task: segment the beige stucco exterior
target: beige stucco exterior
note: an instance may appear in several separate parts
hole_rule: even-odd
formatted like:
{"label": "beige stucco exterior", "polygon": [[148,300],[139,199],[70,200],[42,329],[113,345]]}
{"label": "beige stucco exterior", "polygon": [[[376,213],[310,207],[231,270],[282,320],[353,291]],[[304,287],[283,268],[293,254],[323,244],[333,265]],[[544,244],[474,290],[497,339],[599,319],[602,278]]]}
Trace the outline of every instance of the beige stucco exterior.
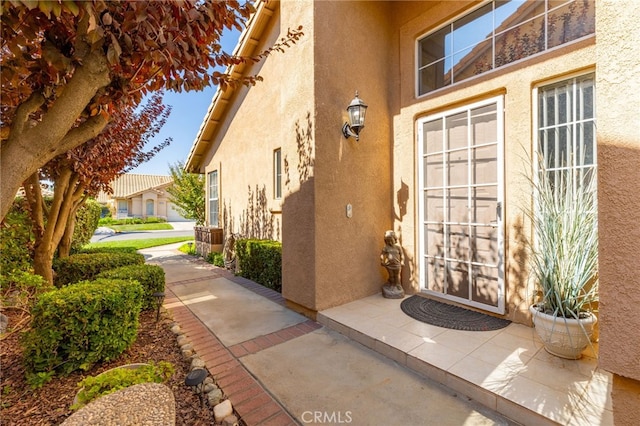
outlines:
{"label": "beige stucco exterior", "polygon": [[597,111],[598,126],[599,256],[600,291],[600,366],[614,373],[612,396],[615,424],[640,424],[640,314],[640,195],[640,104],[640,38],[637,32],[629,32],[627,28],[637,28],[638,16],[630,11],[637,11],[637,3],[632,0],[618,1],[608,0],[598,2],[596,11],[597,27],[607,31],[599,31],[596,53],[596,73],[598,94]]}
{"label": "beige stucco exterior", "polygon": [[[480,3],[475,1],[373,2],[369,1],[270,1],[262,18],[241,44],[242,49],[260,50],[277,41],[288,29],[302,24],[305,34],[295,46],[256,65],[241,68],[242,73],[263,75],[265,82],[217,95],[210,109],[211,120],[204,123],[186,166],[203,174],[218,170],[221,224],[225,231],[255,237],[280,239],[283,243],[283,295],[292,307],[313,316],[316,312],[379,292],[387,274],[378,262],[385,230],[395,230],[406,255],[402,279],[406,293],[420,292],[419,244],[418,123],[424,117],[491,98],[503,99],[503,157],[504,185],[502,218],[505,307],[504,318],[530,325],[528,310],[533,292],[529,285],[524,242],[532,233],[523,211],[532,203],[527,175],[531,175],[535,124],[535,88],[573,77],[595,73],[597,92],[597,129],[601,239],[600,254],[602,365],[626,379],[625,389],[634,389],[640,376],[640,332],[629,341],[628,330],[640,329],[639,320],[631,319],[631,327],[622,325],[640,305],[640,284],[637,279],[640,238],[640,206],[639,175],[640,94],[639,41],[633,31],[640,14],[630,1],[596,1],[597,33],[421,96],[416,95],[416,39]],[[343,137],[340,130],[347,117],[345,110],[356,90],[368,106],[366,125],[358,140]],[[280,148],[283,161],[283,197],[274,199],[273,152]],[[633,98],[634,104],[621,108],[620,95]],[[621,9],[629,23],[620,24]]]}
{"label": "beige stucco exterior", "polygon": [[102,191],[98,194],[97,200],[101,203],[107,205],[111,211],[114,218],[121,218],[134,217],[139,218],[156,217],[171,221],[185,221],[174,204],[170,200],[170,196],[166,189],[173,183],[170,176],[131,174],[121,175],[112,182],[113,193],[109,194]]}

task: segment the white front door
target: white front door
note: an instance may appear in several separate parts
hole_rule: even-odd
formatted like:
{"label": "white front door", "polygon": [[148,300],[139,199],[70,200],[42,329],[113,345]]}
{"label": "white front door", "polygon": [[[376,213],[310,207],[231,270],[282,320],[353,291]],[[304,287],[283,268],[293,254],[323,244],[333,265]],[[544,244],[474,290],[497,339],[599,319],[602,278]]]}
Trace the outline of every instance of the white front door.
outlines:
{"label": "white front door", "polygon": [[421,197],[419,201],[420,239],[420,279],[422,291],[430,294],[500,314],[504,313],[503,228],[502,223],[503,199],[503,98],[499,97],[423,118],[418,123],[419,184]]}

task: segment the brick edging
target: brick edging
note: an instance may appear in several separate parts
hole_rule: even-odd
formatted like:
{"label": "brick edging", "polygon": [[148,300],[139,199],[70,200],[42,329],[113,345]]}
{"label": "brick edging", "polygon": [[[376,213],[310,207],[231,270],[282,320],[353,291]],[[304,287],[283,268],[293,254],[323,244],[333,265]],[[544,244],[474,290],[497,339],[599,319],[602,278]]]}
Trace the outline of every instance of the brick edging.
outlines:
{"label": "brick edging", "polygon": [[223,345],[215,335],[187,306],[175,303],[180,301],[170,288],[165,288],[166,297],[164,302],[173,318],[180,326],[189,339],[196,353],[205,363],[207,369],[223,392],[226,397],[230,400],[236,412],[247,426],[280,426],[299,425],[296,421],[262,386],[255,377],[250,374],[230,349]]}

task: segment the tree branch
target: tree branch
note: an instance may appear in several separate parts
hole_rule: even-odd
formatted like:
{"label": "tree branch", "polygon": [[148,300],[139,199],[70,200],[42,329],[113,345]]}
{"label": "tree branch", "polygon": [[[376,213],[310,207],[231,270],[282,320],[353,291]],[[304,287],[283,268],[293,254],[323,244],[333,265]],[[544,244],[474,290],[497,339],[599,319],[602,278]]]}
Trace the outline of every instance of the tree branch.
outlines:
{"label": "tree branch", "polygon": [[33,92],[30,97],[18,106],[7,138],[9,142],[20,136],[23,133],[24,127],[30,115],[31,114],[44,104],[45,100],[44,96],[39,92]]}

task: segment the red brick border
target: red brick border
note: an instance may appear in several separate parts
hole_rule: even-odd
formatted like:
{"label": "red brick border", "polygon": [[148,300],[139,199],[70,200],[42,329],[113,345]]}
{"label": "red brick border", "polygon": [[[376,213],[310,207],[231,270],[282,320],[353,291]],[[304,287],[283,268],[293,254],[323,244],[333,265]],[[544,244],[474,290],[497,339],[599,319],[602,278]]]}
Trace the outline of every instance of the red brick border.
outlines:
{"label": "red brick border", "polygon": [[207,369],[225,395],[231,402],[236,412],[247,426],[286,426],[299,424],[288,413],[259,383],[244,367],[238,360],[235,354],[223,345],[213,332],[204,325],[186,305],[175,306],[179,300],[168,286],[165,290],[167,296],[164,304],[169,306],[168,310],[187,336],[195,351],[205,363]]}

